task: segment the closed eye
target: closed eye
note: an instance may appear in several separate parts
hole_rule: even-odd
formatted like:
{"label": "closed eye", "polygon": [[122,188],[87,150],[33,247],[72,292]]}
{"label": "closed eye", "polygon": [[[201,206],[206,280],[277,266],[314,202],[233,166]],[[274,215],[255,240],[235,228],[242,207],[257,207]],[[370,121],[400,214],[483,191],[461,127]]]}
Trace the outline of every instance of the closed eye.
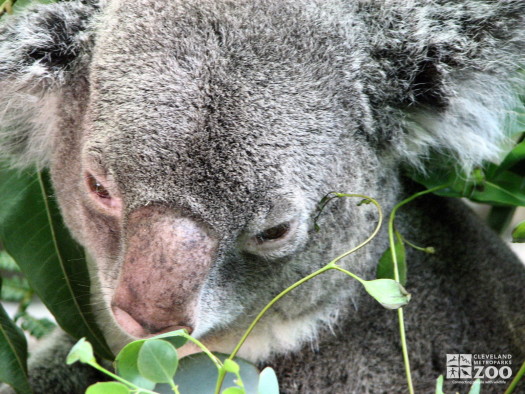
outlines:
{"label": "closed eye", "polygon": [[275,241],[282,238],[289,232],[290,228],[290,223],[286,222],[270,228],[266,230],[255,235],[255,241],[260,244],[271,241]]}

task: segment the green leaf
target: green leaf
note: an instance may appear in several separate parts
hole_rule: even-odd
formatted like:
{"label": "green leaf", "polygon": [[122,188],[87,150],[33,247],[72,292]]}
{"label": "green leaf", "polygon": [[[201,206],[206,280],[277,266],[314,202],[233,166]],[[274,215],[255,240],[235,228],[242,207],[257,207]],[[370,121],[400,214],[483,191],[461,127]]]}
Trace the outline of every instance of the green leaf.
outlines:
{"label": "green leaf", "polygon": [[4,382],[10,385],[19,393],[32,393],[28,380],[27,371],[27,344],[26,339],[23,333],[11,320],[1,305],[0,307],[0,382]]}
{"label": "green leaf", "polygon": [[377,280],[363,281],[362,283],[368,293],[384,307],[388,309],[397,309],[405,305],[409,302],[411,296],[404,288],[402,285],[391,279],[375,279]]}
{"label": "green leaf", "polygon": [[7,271],[14,272],[20,272],[20,269],[12,257],[4,250],[0,250],[0,269]]}
{"label": "green leaf", "polygon": [[[407,277],[406,260],[406,254],[405,247],[400,234],[396,231],[395,235],[396,237],[394,247],[396,255],[400,282],[403,286],[406,284]],[[380,259],[377,269],[376,276],[379,279],[395,279],[394,269],[394,265],[392,253],[392,249],[390,246],[383,254]]]}
{"label": "green leaf", "polygon": [[436,383],[436,389],[435,394],[444,394],[443,389],[444,378],[443,375],[441,375],[437,378]]}
{"label": "green leaf", "polygon": [[525,141],[523,141],[516,145],[507,155],[501,163],[501,164],[497,166],[495,174],[496,176],[500,173],[507,170],[511,169],[515,166],[521,162],[525,161]]}
{"label": "green leaf", "polygon": [[516,210],[515,206],[510,207],[508,206],[492,206],[486,221],[490,228],[491,228],[496,232],[501,235],[507,229],[511,222]]}
{"label": "green leaf", "polygon": [[132,392],[127,386],[122,383],[118,382],[105,382],[101,383],[97,383],[88,387],[86,394],[128,394]]}
{"label": "green leaf", "polygon": [[239,387],[230,387],[222,391],[222,394],[246,394],[246,391],[243,389]]}
{"label": "green leaf", "polygon": [[146,340],[138,340],[128,344],[120,351],[115,360],[115,367],[117,374],[126,380],[144,389],[151,390],[155,387],[155,382],[145,378],[140,373],[138,367],[138,358],[139,352]]}
{"label": "green leaf", "polygon": [[112,359],[112,354],[95,322],[91,309],[89,289],[89,277],[83,251],[74,241],[64,225],[58,208],[53,197],[48,175],[31,172],[17,172],[0,168],[0,193],[2,200],[0,207],[0,238],[5,248],[18,264],[31,286],[54,316],[61,327],[74,338],[86,337],[93,345],[100,356]]}
{"label": "green leaf", "polygon": [[410,174],[412,178],[426,187],[431,188],[443,184],[449,184],[449,186],[440,190],[435,192],[435,194],[447,197],[464,197],[476,202],[505,206],[521,206],[525,205],[525,183],[522,176],[516,174],[510,171],[505,171],[499,172],[495,177],[487,177],[484,181],[480,182],[474,178],[467,177],[463,174],[457,174],[451,169],[441,169],[426,175],[414,173]]}
{"label": "green leaf", "polygon": [[275,371],[270,367],[264,368],[259,377],[258,389],[257,394],[279,394],[279,387],[277,377]]}
{"label": "green leaf", "polygon": [[166,341],[157,339],[146,340],[139,351],[137,363],[140,374],[147,379],[157,383],[168,383],[172,381],[178,366],[178,356],[175,347]]}
{"label": "green leaf", "polygon": [[485,203],[496,205],[525,206],[525,183],[524,178],[509,171],[504,171],[495,178],[487,181],[484,183],[482,189],[473,191],[470,196],[465,196],[476,202]]}
{"label": "green leaf", "polygon": [[476,379],[472,385],[470,390],[468,394],[480,394],[481,388],[481,383],[480,379]]}
{"label": "green leaf", "polygon": [[151,338],[152,339],[162,339],[167,341],[177,348],[179,348],[186,344],[188,340],[184,335],[188,335],[188,331],[184,329],[178,329],[180,330],[173,331],[166,333],[160,334]]}
{"label": "green leaf", "polygon": [[[175,382],[179,389],[180,393],[214,393],[218,375],[218,369],[205,353],[198,353],[182,358],[179,362],[179,366],[175,378]],[[240,366],[240,373],[245,389],[247,393],[257,393],[257,387],[259,379],[259,372],[255,365],[237,357],[233,360]],[[228,388],[236,385],[235,381],[237,378],[234,374],[228,373],[225,378],[222,389]],[[171,392],[169,386],[165,384],[160,384],[155,387],[155,391],[165,393]],[[228,357],[227,355],[214,353],[223,363]]]}
{"label": "green leaf", "polygon": [[24,330],[34,337],[39,339],[47,335],[53,331],[56,327],[55,323],[50,320],[46,318],[42,318],[38,319],[25,312],[16,315],[17,319],[21,319],[21,326],[23,330]]}
{"label": "green leaf", "polygon": [[3,278],[3,285],[1,291],[1,299],[5,301],[16,302],[20,302],[26,298],[29,298],[32,292],[32,291],[26,279],[22,277],[18,276],[12,276]]}
{"label": "green leaf", "polygon": [[239,371],[240,369],[238,364],[234,361],[230,359],[226,359],[224,362],[223,366],[226,371],[226,372],[235,373],[235,374],[239,373]]}
{"label": "green leaf", "polygon": [[72,348],[68,354],[66,360],[66,364],[70,365],[78,361],[88,364],[96,360],[95,359],[92,346],[89,342],[87,342],[85,338],[81,338]]}
{"label": "green leaf", "polygon": [[513,238],[512,242],[519,243],[524,243],[525,241],[525,221],[522,221],[515,227],[512,233]]}

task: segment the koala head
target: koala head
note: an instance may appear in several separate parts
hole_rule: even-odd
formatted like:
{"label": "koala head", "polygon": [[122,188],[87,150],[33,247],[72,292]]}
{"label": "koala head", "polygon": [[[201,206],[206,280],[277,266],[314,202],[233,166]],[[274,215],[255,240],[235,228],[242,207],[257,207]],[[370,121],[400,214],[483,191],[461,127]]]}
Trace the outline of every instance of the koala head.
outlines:
{"label": "koala head", "polygon": [[[431,149],[454,151],[467,166],[493,155],[500,138],[500,110],[508,105],[506,85],[497,75],[457,81],[447,64],[420,64],[422,60],[412,56],[426,44],[414,39],[414,46],[397,65],[389,54],[377,55],[388,35],[380,31],[365,34],[368,12],[358,3],[344,5],[289,1],[249,2],[165,1],[140,0],[131,2],[78,0],[37,6],[5,22],[0,29],[0,91],[2,135],[1,149],[19,166],[36,164],[50,168],[58,200],[68,226],[91,257],[94,302],[103,303],[97,309],[108,340],[116,350],[130,340],[185,327],[215,350],[230,351],[251,320],[276,294],[366,238],[377,223],[375,207],[355,205],[359,201],[340,200],[330,205],[319,218],[320,232],[314,231],[313,221],[320,198],[332,191],[363,193],[378,199],[387,212],[400,194],[400,164],[415,163]],[[293,349],[330,323],[361,295],[354,283],[336,271],[307,283],[270,310],[240,354],[254,360]],[[370,278],[386,242],[381,237],[369,248],[347,258],[341,263],[355,273]],[[464,112],[470,101],[477,107]],[[407,69],[392,74],[394,66]],[[490,89],[492,100],[483,95]]]}

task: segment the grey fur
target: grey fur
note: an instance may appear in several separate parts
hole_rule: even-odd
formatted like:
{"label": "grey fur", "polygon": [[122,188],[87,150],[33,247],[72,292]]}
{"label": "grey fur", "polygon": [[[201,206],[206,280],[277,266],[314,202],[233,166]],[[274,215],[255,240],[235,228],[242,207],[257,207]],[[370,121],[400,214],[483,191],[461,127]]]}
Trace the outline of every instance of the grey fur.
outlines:
{"label": "grey fur", "polygon": [[[0,95],[3,150],[19,166],[36,163],[51,168],[56,193],[68,226],[97,262],[92,268],[94,300],[108,306],[99,317],[109,342],[116,350],[131,339],[115,324],[108,307],[122,265],[129,215],[147,205],[166,207],[205,226],[218,242],[217,254],[202,286],[194,319],[196,335],[227,352],[253,317],[278,292],[365,238],[372,231],[377,216],[372,206],[357,207],[353,200],[336,201],[320,218],[321,233],[312,230],[316,204],[329,190],[364,193],[379,199],[386,212],[413,189],[400,173],[404,164],[422,169],[421,160],[432,150],[455,156],[465,168],[496,158],[506,136],[501,132],[505,113],[513,106],[517,65],[524,62],[525,4],[522,0],[408,1],[278,1],[112,1],[99,3],[76,1],[37,6],[27,15],[15,16],[0,28]],[[445,372],[443,362],[446,353],[511,353],[516,361],[525,358],[525,318],[518,302],[524,299],[525,269],[494,234],[483,228],[461,204],[430,197],[406,209],[398,224],[404,234],[417,243],[437,246],[436,256],[410,252],[408,288],[414,299],[406,309],[409,342],[418,392],[431,392],[436,377]],[[333,393],[403,392],[404,378],[393,313],[380,309],[354,282],[334,271],[311,281],[280,302],[261,323],[240,355],[278,368],[283,392]],[[96,168],[123,200],[124,210],[121,220],[98,211],[90,204],[83,178],[87,168]],[[373,278],[377,260],[387,244],[384,232],[370,246],[345,259],[344,266],[362,277]],[[293,240],[267,250],[249,243],[259,232],[288,220],[295,224]],[[34,369],[36,391],[46,392],[57,376]],[[60,16],[68,33],[56,36],[53,24],[44,22]],[[48,55],[28,57],[34,48],[48,48]],[[68,392],[66,386],[52,392]]]}

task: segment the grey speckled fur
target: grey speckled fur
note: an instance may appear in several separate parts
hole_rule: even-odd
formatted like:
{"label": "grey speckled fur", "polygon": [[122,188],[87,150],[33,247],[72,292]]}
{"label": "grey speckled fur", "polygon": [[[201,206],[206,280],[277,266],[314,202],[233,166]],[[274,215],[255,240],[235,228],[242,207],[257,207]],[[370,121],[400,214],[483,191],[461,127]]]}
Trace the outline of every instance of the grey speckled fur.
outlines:
{"label": "grey speckled fur", "polygon": [[[350,199],[337,201],[320,217],[321,232],[312,231],[317,202],[329,191],[364,193],[378,199],[386,211],[415,188],[401,175],[403,166],[422,168],[421,159],[433,150],[454,157],[467,169],[485,160],[496,160],[506,139],[501,126],[515,101],[516,67],[524,62],[525,4],[522,0],[410,0],[312,1],[271,0],[77,1],[35,6],[0,25],[0,151],[19,167],[35,164],[50,167],[57,196],[68,227],[94,258],[92,270],[94,303],[104,303],[99,318],[109,342],[116,350],[129,340],[108,311],[124,260],[133,214],[148,206],[199,223],[216,245],[212,263],[201,284],[192,322],[197,336],[226,352],[256,313],[279,291],[367,237],[378,218],[372,206],[357,207]],[[515,256],[460,203],[429,196],[404,210],[398,221],[401,232],[418,244],[436,246],[435,256],[409,251],[409,289],[414,299],[405,309],[416,392],[431,392],[447,353],[511,353],[516,364],[525,357],[525,270]],[[406,390],[394,314],[371,301],[355,283],[335,271],[306,284],[272,308],[240,355],[278,370],[283,393],[397,393]],[[56,366],[65,353],[65,340],[54,339],[33,359],[31,371],[36,392],[70,393],[92,381],[94,376]],[[116,217],[95,206],[84,182],[86,171],[105,179],[112,194],[122,200],[123,211]],[[377,260],[387,245],[384,231],[370,246],[347,258],[343,265],[362,277],[373,278]],[[295,224],[286,242],[265,247],[252,242],[259,233],[285,221]],[[487,387],[485,392],[501,392],[500,387]]]}

